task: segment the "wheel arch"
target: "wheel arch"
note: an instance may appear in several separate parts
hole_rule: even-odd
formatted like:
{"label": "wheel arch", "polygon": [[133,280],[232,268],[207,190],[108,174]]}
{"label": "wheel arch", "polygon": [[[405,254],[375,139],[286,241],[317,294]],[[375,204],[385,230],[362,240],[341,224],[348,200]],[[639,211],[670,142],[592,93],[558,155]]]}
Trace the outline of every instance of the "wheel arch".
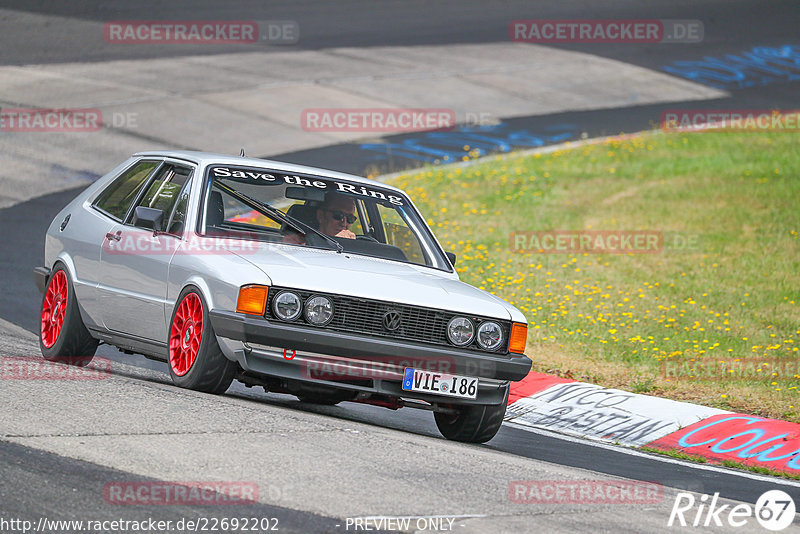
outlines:
{"label": "wheel arch", "polygon": [[53,260],[52,265],[48,266],[49,272],[45,281],[45,290],[51,279],[53,272],[57,269],[59,265],[62,265],[67,273],[69,281],[73,291],[72,298],[75,298],[83,324],[89,326],[94,327],[95,325],[82,303],[75,288],[76,281],[81,284],[77,277],[77,271],[72,257],[63,249]]}
{"label": "wheel arch", "polygon": [[76,280],[76,268],[73,259],[66,251],[62,250],[53,260],[52,265],[49,266],[49,273],[47,279],[48,283],[53,273],[56,270],[58,265],[62,264],[67,272],[71,281]]}
{"label": "wheel arch", "polygon": [[[240,288],[249,284],[261,284],[272,287],[272,280],[260,267],[234,254],[213,257],[205,256],[175,256],[170,266],[165,308],[165,320],[168,332],[171,325],[172,315],[178,303],[178,297],[187,287],[192,286],[197,288],[209,311],[214,309],[235,312]],[[238,361],[236,353],[245,347],[242,342],[216,336],[222,351],[228,359]]]}
{"label": "wheel arch", "polygon": [[178,298],[187,288],[192,287],[198,290],[199,293],[209,310],[213,308],[214,303],[213,292],[211,288],[205,279],[198,275],[194,275],[185,280],[178,292],[176,293],[175,298],[172,303],[173,312],[175,307],[178,303]]}

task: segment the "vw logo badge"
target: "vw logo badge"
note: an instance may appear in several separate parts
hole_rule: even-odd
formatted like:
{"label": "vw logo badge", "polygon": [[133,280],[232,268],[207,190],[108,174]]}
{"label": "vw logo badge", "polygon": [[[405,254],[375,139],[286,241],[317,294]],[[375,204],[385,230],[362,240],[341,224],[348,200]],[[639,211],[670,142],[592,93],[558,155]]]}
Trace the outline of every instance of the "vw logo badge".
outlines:
{"label": "vw logo badge", "polygon": [[382,321],[384,328],[388,331],[393,332],[399,329],[401,324],[401,315],[396,311],[392,310],[387,312],[383,315]]}

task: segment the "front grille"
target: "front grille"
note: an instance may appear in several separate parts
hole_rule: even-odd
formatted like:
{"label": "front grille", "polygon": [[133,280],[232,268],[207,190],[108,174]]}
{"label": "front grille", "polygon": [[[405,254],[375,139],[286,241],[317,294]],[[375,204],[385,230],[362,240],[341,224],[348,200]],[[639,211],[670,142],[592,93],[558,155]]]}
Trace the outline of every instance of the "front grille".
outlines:
{"label": "front grille", "polygon": [[[277,320],[272,311],[272,300],[281,290],[290,290],[298,295],[304,303],[312,295],[324,295],[333,301],[334,315],[332,320],[322,329],[369,335],[376,337],[427,343],[435,345],[454,347],[447,339],[446,330],[447,324],[453,317],[466,315],[447,311],[406,305],[382,301],[285,288],[271,287],[268,296],[267,316]],[[383,323],[383,315],[392,310],[400,314],[401,324],[398,330],[388,332]],[[504,352],[507,346],[510,327],[509,321],[492,320],[500,324],[503,331],[504,341],[496,352]],[[477,316],[469,315],[477,328],[482,321],[491,319]],[[463,349],[486,352],[474,342]],[[292,323],[306,323],[302,316]]]}

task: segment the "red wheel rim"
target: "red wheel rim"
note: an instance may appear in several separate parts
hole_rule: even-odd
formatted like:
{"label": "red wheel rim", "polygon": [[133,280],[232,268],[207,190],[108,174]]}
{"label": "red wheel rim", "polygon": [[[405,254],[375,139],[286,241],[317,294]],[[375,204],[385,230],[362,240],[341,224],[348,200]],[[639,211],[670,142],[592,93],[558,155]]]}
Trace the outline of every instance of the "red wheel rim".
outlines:
{"label": "red wheel rim", "polygon": [[169,354],[170,365],[173,372],[178,376],[182,376],[189,372],[197,357],[202,339],[203,327],[203,312],[202,303],[196,293],[188,293],[180,303],[173,319],[170,333]]}
{"label": "red wheel rim", "polygon": [[68,299],[68,285],[66,275],[63,270],[59,270],[52,277],[48,285],[43,303],[42,310],[40,333],[42,343],[45,348],[51,348],[57,340],[62,329],[66,311]]}

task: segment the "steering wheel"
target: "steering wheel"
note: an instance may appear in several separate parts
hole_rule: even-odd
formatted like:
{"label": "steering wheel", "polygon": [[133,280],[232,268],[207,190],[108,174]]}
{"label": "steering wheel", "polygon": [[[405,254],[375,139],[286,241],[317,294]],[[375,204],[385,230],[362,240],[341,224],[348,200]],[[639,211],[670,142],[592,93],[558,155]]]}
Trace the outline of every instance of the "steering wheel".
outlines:
{"label": "steering wheel", "polygon": [[379,243],[379,241],[373,237],[372,236],[364,235],[356,235],[356,239],[363,240],[371,241],[377,243]]}

